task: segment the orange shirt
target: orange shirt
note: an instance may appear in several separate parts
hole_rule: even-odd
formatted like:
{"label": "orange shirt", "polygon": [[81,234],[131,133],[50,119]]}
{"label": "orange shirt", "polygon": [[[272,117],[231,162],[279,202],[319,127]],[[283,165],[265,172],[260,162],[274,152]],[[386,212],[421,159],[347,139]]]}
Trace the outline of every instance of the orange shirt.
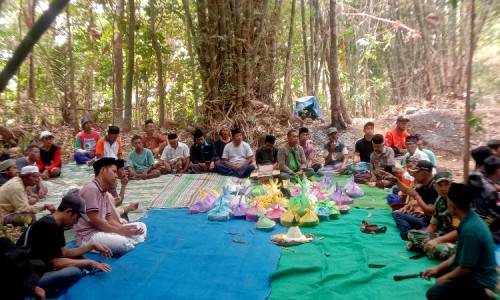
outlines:
{"label": "orange shirt", "polygon": [[158,150],[159,145],[163,143],[167,140],[163,135],[157,132],[154,132],[152,136],[148,136],[146,133],[142,135],[143,144],[145,148],[147,148],[151,150]]}
{"label": "orange shirt", "polygon": [[397,129],[398,128],[394,128],[392,129],[386,133],[385,138],[385,145],[389,147],[395,147],[399,149],[406,149],[405,140],[405,138],[411,135],[408,131],[399,132]]}
{"label": "orange shirt", "polygon": [[96,150],[95,152],[98,157],[111,157],[117,159],[121,154],[122,156],[122,144],[120,138],[116,138],[118,139],[112,144],[110,144],[106,138],[107,137],[104,137],[99,140],[96,145]]}
{"label": "orange shirt", "polygon": [[[407,170],[406,166],[403,170],[403,175],[400,181],[404,184],[409,187],[413,187],[413,182],[410,178],[412,177],[407,173]],[[407,198],[407,194],[401,191],[400,194],[401,199],[404,199],[406,203]]]}

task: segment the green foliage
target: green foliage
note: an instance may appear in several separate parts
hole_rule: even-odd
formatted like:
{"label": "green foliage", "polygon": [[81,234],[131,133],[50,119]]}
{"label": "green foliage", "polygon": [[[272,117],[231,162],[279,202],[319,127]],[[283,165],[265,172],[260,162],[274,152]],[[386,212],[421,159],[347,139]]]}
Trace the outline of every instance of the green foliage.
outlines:
{"label": "green foliage", "polygon": [[482,123],[482,119],[479,117],[475,115],[474,111],[471,111],[469,122],[469,127],[475,130],[477,134],[478,133],[484,133],[485,131],[485,130]]}
{"label": "green foliage", "polygon": [[[75,71],[76,96],[80,110],[78,118],[84,114],[103,124],[113,123],[113,28],[115,2],[110,0],[93,1],[78,1],[70,3],[71,25]],[[369,100],[374,100],[372,110],[376,113],[392,102],[386,58],[392,54],[396,32],[389,26],[369,18],[351,18],[342,8],[338,15],[338,47],[341,87],[348,109],[353,113],[359,113],[361,106]],[[22,66],[17,77],[12,80],[6,93],[1,95],[3,111],[0,121],[14,120],[29,123],[39,122],[42,116],[54,125],[60,123],[69,88],[68,75],[69,70],[66,16],[61,15],[53,26],[41,39],[34,50],[36,73],[36,104],[29,104],[33,111],[26,110],[27,64]],[[195,83],[191,77],[192,65],[187,49],[187,36],[184,12],[181,0],[155,1],[156,29],[160,46],[166,95],[165,103],[166,119],[174,119],[183,124],[191,124],[204,118],[199,114],[195,114],[194,101],[198,98],[198,106],[202,107],[203,91],[202,72],[206,72],[195,58]],[[157,73],[155,52],[152,47],[148,1],[137,1],[136,24],[134,91],[133,96],[134,124],[141,124],[146,117],[158,118]],[[277,21],[274,60],[274,78],[261,78],[274,81],[276,87],[270,92],[275,100],[279,99],[283,91],[283,83],[291,7],[291,1],[282,1],[279,14],[274,13],[275,1],[269,1],[267,26]],[[8,0],[3,2],[0,14],[0,68],[4,66],[20,41],[19,26],[20,1]],[[304,54],[303,50],[300,5],[297,5],[292,42],[292,100],[305,96],[304,85]],[[495,55],[483,57],[478,54],[474,69],[474,89],[479,89],[484,93],[498,93],[500,79],[496,74]],[[389,5],[382,1],[356,0],[346,0],[349,10],[369,13],[376,17],[392,18],[392,12],[380,14]],[[494,52],[498,44],[500,32],[496,18],[490,18],[484,26],[485,35],[481,38],[477,52]],[[328,71],[322,70],[316,96],[324,113],[328,115],[329,90]],[[401,1],[397,13],[406,24],[417,29],[411,1]],[[236,74],[234,63],[230,58],[225,58],[217,72],[225,78],[234,78]],[[328,1],[318,1],[321,8],[323,27],[320,31],[328,31]],[[221,44],[218,55],[228,48],[233,48],[244,42],[230,39]],[[306,0],[307,38],[310,47],[310,19],[312,11]],[[237,88],[235,79],[220,87],[222,91],[234,92]],[[196,1],[189,1],[194,24],[197,27]],[[127,32],[127,14],[119,25],[121,32]],[[93,94],[90,111],[85,110],[91,86]],[[27,27],[21,14],[21,34],[26,35]],[[202,43],[196,35],[192,41],[194,50]],[[49,0],[38,0],[38,7],[47,7]],[[471,125],[475,128],[480,125],[480,119],[472,118]],[[450,6],[457,7],[459,0],[449,0]],[[124,40],[124,56],[128,49]],[[93,70],[93,80],[90,74],[91,66]],[[266,44],[266,51],[271,48]],[[215,35],[211,38],[222,38]],[[94,21],[91,27],[91,17]]]}

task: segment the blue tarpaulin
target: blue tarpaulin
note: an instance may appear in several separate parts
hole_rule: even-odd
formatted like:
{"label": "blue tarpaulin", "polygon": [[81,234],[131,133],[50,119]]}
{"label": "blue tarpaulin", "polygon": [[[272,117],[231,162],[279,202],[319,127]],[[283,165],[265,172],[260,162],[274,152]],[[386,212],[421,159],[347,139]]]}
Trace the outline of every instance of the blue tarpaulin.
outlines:
{"label": "blue tarpaulin", "polygon": [[325,122],[326,120],[325,116],[322,114],[319,108],[319,104],[317,98],[314,96],[306,96],[296,100],[296,102],[294,110],[294,114],[297,115],[301,116],[301,112],[302,112],[306,111],[305,116],[310,117],[313,119],[319,119]]}
{"label": "blue tarpaulin", "polygon": [[[189,215],[187,209],[153,209],[145,217],[139,220],[148,225],[148,239],[120,258],[108,260],[112,268],[110,273],[97,273],[83,278],[68,289],[59,299],[63,300],[80,299],[265,299],[271,291],[269,276],[275,270],[282,250],[269,240],[273,234],[286,232],[280,224],[273,232],[263,232],[255,229],[255,223],[235,218],[226,222],[208,222],[206,214]],[[248,244],[236,243],[231,240],[247,240]],[[98,255],[85,255],[100,260]],[[226,232],[242,232],[236,236]]]}

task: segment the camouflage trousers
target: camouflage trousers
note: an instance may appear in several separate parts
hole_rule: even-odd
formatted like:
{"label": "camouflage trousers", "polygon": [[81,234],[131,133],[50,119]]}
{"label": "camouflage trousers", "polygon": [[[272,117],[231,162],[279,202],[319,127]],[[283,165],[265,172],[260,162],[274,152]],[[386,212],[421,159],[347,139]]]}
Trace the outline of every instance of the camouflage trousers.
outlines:
{"label": "camouflage trousers", "polygon": [[430,233],[425,231],[412,229],[408,233],[408,240],[413,243],[412,249],[426,254],[429,259],[441,260],[445,260],[449,258],[453,253],[453,249],[455,245],[451,243],[443,243],[437,244],[433,251],[424,251],[425,244],[429,241],[438,237],[438,235],[434,233]]}

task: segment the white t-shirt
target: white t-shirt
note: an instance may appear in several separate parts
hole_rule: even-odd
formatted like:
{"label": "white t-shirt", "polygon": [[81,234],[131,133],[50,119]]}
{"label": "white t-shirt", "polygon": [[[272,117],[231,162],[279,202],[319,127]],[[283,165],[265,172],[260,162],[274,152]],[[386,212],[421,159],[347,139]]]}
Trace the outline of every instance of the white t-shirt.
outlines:
{"label": "white t-shirt", "polygon": [[414,157],[420,160],[430,161],[430,160],[427,154],[422,151],[418,149],[417,148],[413,155],[408,156],[410,157]]}
{"label": "white t-shirt", "polygon": [[248,143],[242,141],[240,145],[237,148],[232,141],[224,147],[224,149],[222,157],[223,159],[227,159],[232,163],[243,163],[250,157],[254,155]]}
{"label": "white t-shirt", "polygon": [[185,144],[181,142],[178,142],[178,144],[177,148],[173,148],[169,145],[166,146],[161,156],[161,160],[166,161],[173,162],[182,157],[189,157],[190,155],[189,147]]}

